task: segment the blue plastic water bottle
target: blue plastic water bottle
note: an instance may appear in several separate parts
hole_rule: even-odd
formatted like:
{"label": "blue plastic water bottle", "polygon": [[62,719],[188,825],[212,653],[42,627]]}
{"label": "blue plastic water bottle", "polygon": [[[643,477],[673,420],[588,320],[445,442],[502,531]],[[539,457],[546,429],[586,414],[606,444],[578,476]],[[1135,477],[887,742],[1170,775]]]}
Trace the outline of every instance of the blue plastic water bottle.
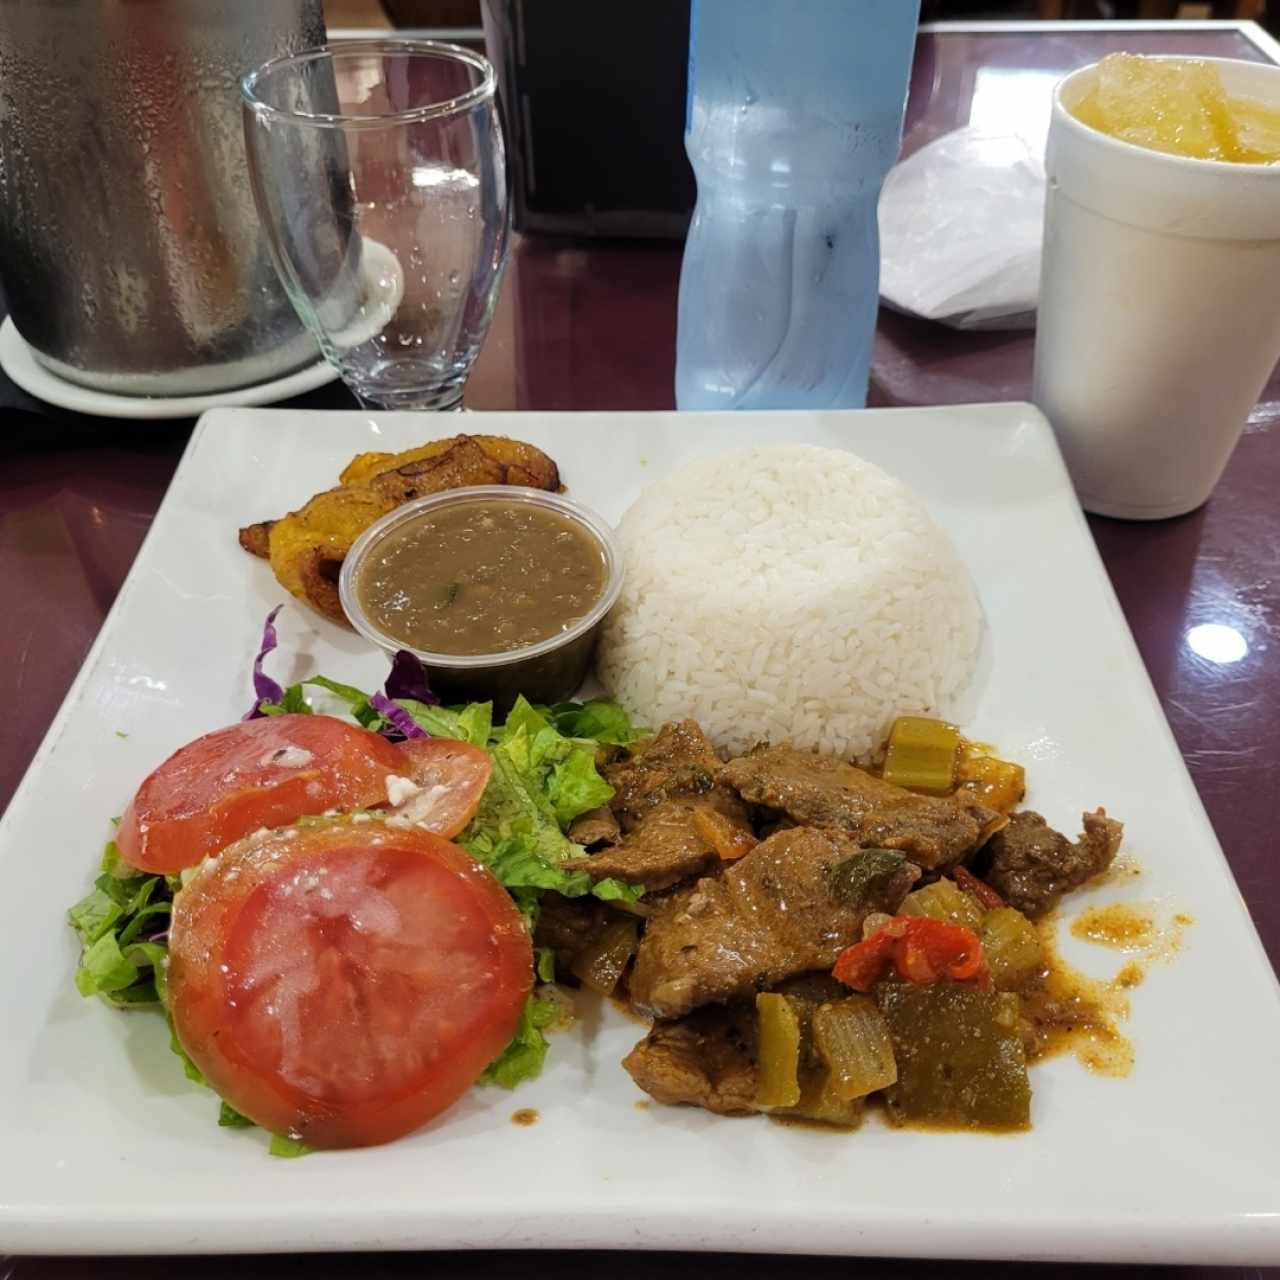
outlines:
{"label": "blue plastic water bottle", "polygon": [[698,183],[697,203],[684,254],[679,293],[676,398],[679,409],[857,408],[865,404],[878,297],[879,267],[877,204],[884,177],[897,158],[919,0],[693,0],[686,146]]}

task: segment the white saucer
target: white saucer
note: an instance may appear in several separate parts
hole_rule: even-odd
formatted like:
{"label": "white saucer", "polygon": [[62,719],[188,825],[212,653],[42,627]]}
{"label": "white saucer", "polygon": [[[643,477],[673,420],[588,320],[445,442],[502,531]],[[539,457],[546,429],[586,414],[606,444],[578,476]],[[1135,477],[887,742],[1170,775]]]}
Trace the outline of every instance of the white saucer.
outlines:
{"label": "white saucer", "polygon": [[133,419],[164,419],[194,417],[211,408],[258,406],[285,400],[329,383],[337,377],[336,371],[323,360],[286,376],[247,387],[205,394],[172,397],[120,395],[84,387],[58,377],[40,364],[10,318],[6,317],[0,327],[0,367],[17,386],[46,403],[89,415]]}

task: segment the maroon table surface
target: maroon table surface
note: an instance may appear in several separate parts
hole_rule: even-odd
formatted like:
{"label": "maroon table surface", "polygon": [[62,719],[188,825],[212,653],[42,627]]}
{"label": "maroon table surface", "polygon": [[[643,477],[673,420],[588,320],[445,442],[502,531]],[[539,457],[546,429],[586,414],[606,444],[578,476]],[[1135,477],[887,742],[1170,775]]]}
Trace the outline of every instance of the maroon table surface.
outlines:
{"label": "maroon table surface", "polygon": [[[1272,645],[1272,617],[1280,602],[1274,567],[1280,524],[1280,444],[1272,437],[1280,411],[1280,384],[1273,378],[1211,502],[1197,513],[1152,525],[1092,518],[1093,534],[1190,770],[1273,962],[1280,960],[1280,880],[1272,864],[1274,833],[1280,821],[1280,647]],[[192,424],[134,424],[45,413],[13,389],[1,387],[0,480],[0,596],[8,619],[0,630],[0,702],[7,724],[0,741],[0,807],[7,803],[116,596],[186,442]],[[468,404],[483,409],[665,409],[673,407],[675,301],[680,255],[678,247],[523,240],[517,245],[492,333],[468,389]],[[926,33],[918,42],[906,122],[906,151],[972,120],[1014,120],[1062,73],[1113,50],[1264,58],[1240,32],[1172,28],[1156,32]],[[375,1277],[459,1273],[496,1280],[530,1273],[583,1280],[601,1270],[700,1278],[775,1274],[780,1266],[815,1277],[926,1274],[930,1264],[664,1255],[466,1254],[180,1261],[179,1273],[202,1280],[235,1271],[249,1278],[358,1273]],[[871,405],[916,405],[1020,399],[1029,397],[1032,351],[1028,334],[964,334],[882,311],[872,372]],[[170,1264],[148,1260],[0,1258],[0,1280],[40,1280],[62,1276],[160,1278]],[[351,397],[335,386],[300,401],[315,407],[350,407]],[[1052,1275],[1069,1268],[1008,1263],[1000,1270]],[[1227,1270],[1179,1266],[1172,1273],[1226,1276]],[[987,1264],[958,1264],[956,1276],[986,1275]],[[1155,1269],[1108,1268],[1110,1275]]]}

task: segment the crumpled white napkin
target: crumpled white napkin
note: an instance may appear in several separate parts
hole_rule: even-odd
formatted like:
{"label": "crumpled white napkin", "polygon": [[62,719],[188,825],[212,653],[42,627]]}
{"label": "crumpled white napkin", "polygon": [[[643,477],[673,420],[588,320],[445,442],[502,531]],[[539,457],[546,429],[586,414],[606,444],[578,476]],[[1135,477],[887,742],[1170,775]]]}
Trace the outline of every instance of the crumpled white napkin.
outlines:
{"label": "crumpled white napkin", "polygon": [[1043,157],[1022,136],[969,126],[940,137],[895,166],[885,182],[879,206],[881,249],[881,298],[892,308],[962,329],[1016,329],[1033,327],[1038,290],[1045,188]]}

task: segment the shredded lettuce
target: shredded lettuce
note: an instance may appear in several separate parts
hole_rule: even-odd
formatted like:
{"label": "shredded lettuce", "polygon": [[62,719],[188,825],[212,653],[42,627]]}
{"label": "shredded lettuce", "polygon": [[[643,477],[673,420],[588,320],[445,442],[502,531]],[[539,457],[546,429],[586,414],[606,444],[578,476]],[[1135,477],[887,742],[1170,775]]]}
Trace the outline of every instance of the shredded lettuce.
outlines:
{"label": "shredded lettuce", "polygon": [[565,827],[583,813],[607,803],[612,798],[613,789],[596,770],[597,741],[567,736],[553,724],[548,713],[533,706],[521,697],[516,703],[496,739],[495,749],[505,751],[536,789],[545,793],[552,814],[561,827]]}
{"label": "shredded lettuce", "polygon": [[82,949],[74,979],[77,990],[84,996],[98,996],[113,1006],[128,1007],[163,1004],[168,950],[163,941],[174,894],[168,877],[137,872],[122,862],[115,841],[107,842],[93,890],[68,910],[67,921],[80,938]]}
{"label": "shredded lettuce", "polygon": [[[555,725],[569,723],[564,711],[554,724],[548,710],[537,708],[521,698],[488,743],[493,769],[478,812],[458,841],[510,891],[532,927],[536,920],[538,897],[549,889],[571,898],[591,894],[607,901],[638,901],[644,889],[613,879],[595,880],[584,870],[569,870],[561,864],[581,852],[563,832],[574,818],[611,800],[613,790],[596,769],[596,742],[566,736]],[[548,1046],[543,1030],[558,1016],[555,1004],[530,995],[513,1039],[479,1080],[510,1088],[541,1073]],[[554,981],[554,954],[544,947],[535,958],[538,977],[545,982]]]}
{"label": "shredded lettuce", "polygon": [[625,710],[616,702],[606,699],[594,699],[584,702],[570,702],[558,704],[547,709],[547,714],[554,725],[564,736],[591,740],[604,745],[625,746],[643,735],[643,731],[635,728]]}
{"label": "shredded lettuce", "polygon": [[616,901],[630,903],[637,903],[645,892],[643,887],[630,884],[624,881],[612,878],[606,878],[593,883],[591,894],[603,901],[610,902]]}
{"label": "shredded lettuce", "polygon": [[335,681],[321,675],[317,675],[300,682],[299,688],[307,686],[322,688],[347,705],[349,713],[362,727],[374,729],[381,723],[381,715],[371,707],[368,694],[358,688]]}
{"label": "shredded lettuce", "polygon": [[597,771],[593,751],[583,748],[576,748],[553,766],[546,784],[550,803],[558,821],[565,826],[584,813],[608,803],[614,792]]}
{"label": "shredded lettuce", "polygon": [[488,744],[492,731],[492,702],[470,704],[460,708],[448,708],[436,705],[428,705],[412,699],[398,699],[398,703],[413,719],[418,726],[432,736],[451,738],[466,741],[476,746],[484,747]]}
{"label": "shredded lettuce", "polygon": [[110,896],[96,886],[91,892],[68,910],[68,920],[73,929],[78,933],[86,946],[93,945],[118,921],[124,909]]}
{"label": "shredded lettuce", "polygon": [[164,1002],[160,993],[167,956],[167,947],[157,943],[135,943],[122,947],[114,933],[107,932],[83,952],[75,977],[76,987],[83,996],[98,995],[111,1004],[118,1006],[155,1005]]}
{"label": "shredded lettuce", "polygon": [[348,714],[363,727],[377,730],[382,723],[382,716],[370,703],[370,695],[355,687],[335,681],[323,676],[315,676],[288,686],[276,701],[260,703],[258,710],[262,715],[299,714],[309,714],[314,711],[306,697],[305,690],[308,686],[324,689],[346,707]]}
{"label": "shredded lettuce", "polygon": [[294,684],[285,689],[277,702],[260,702],[257,709],[261,715],[268,716],[284,714],[310,714],[312,709],[307,702],[302,684]]}
{"label": "shredded lettuce", "polygon": [[556,1004],[531,994],[526,1002],[515,1034],[504,1050],[482,1073],[477,1084],[495,1084],[511,1090],[525,1080],[536,1078],[541,1072],[549,1045],[543,1030],[556,1020],[560,1012]]}
{"label": "shredded lettuce", "polygon": [[296,1139],[291,1138],[285,1135],[271,1134],[269,1146],[269,1155],[280,1158],[295,1158],[312,1153],[315,1149]]}
{"label": "shredded lettuce", "polygon": [[521,695],[517,699],[501,728],[495,736],[497,743],[508,743],[523,732],[529,739],[535,737],[540,731],[552,728],[551,722],[544,711],[532,705]]}
{"label": "shredded lettuce", "polygon": [[578,815],[607,802],[614,792],[596,770],[594,745],[561,735],[543,713],[521,697],[489,744],[493,769],[478,812],[458,841],[509,890],[532,918],[537,895],[527,892],[553,890],[571,898],[590,893],[605,900],[637,900],[643,890],[614,880],[594,881],[585,871],[568,869],[560,864],[582,852],[564,835],[564,829]]}
{"label": "shredded lettuce", "polygon": [[[170,1023],[170,1039],[169,1046],[171,1051],[181,1062],[186,1078],[194,1083],[203,1087],[208,1087],[208,1083],[204,1076],[194,1062],[190,1059]],[[229,1113],[233,1110],[223,1101],[222,1106]],[[220,1113],[219,1124],[223,1123],[222,1114]]]}
{"label": "shredded lettuce", "polygon": [[[383,691],[373,694],[318,674],[283,689],[262,671],[265,658],[276,648],[275,609],[268,618],[252,672],[257,703],[247,717],[312,713],[306,689],[320,688],[337,700],[357,723],[394,740],[417,736],[453,737],[488,750],[493,768],[477,814],[457,840],[508,889],[533,929],[541,894],[552,890],[570,898],[591,894],[605,901],[636,902],[644,890],[617,880],[594,881],[586,872],[562,865],[582,852],[564,833],[576,817],[608,802],[614,792],[596,768],[600,748],[624,745],[639,736],[622,707],[604,698],[540,708],[520,698],[502,724],[494,725],[492,703],[440,706],[416,657],[398,653]],[[124,862],[113,840],[105,846],[94,888],[67,912],[82,945],[74,983],[82,995],[96,995],[114,1007],[156,1007],[167,1016],[167,927],[174,897],[185,877],[144,874]],[[510,1088],[540,1073],[549,1046],[544,1032],[560,1014],[555,1000],[530,994],[513,1038],[478,1081]],[[208,1084],[171,1029],[170,1046],[189,1080],[206,1088]],[[556,962],[551,948],[536,948],[535,969],[539,983],[554,983]],[[271,1135],[270,1154],[289,1158],[311,1150],[288,1136]],[[254,1123],[221,1099],[217,1123],[226,1128],[251,1127]]]}
{"label": "shredded lettuce", "polygon": [[249,1128],[256,1127],[254,1122],[237,1111],[226,1102],[222,1100],[219,1111],[218,1122],[219,1127],[236,1128]]}

